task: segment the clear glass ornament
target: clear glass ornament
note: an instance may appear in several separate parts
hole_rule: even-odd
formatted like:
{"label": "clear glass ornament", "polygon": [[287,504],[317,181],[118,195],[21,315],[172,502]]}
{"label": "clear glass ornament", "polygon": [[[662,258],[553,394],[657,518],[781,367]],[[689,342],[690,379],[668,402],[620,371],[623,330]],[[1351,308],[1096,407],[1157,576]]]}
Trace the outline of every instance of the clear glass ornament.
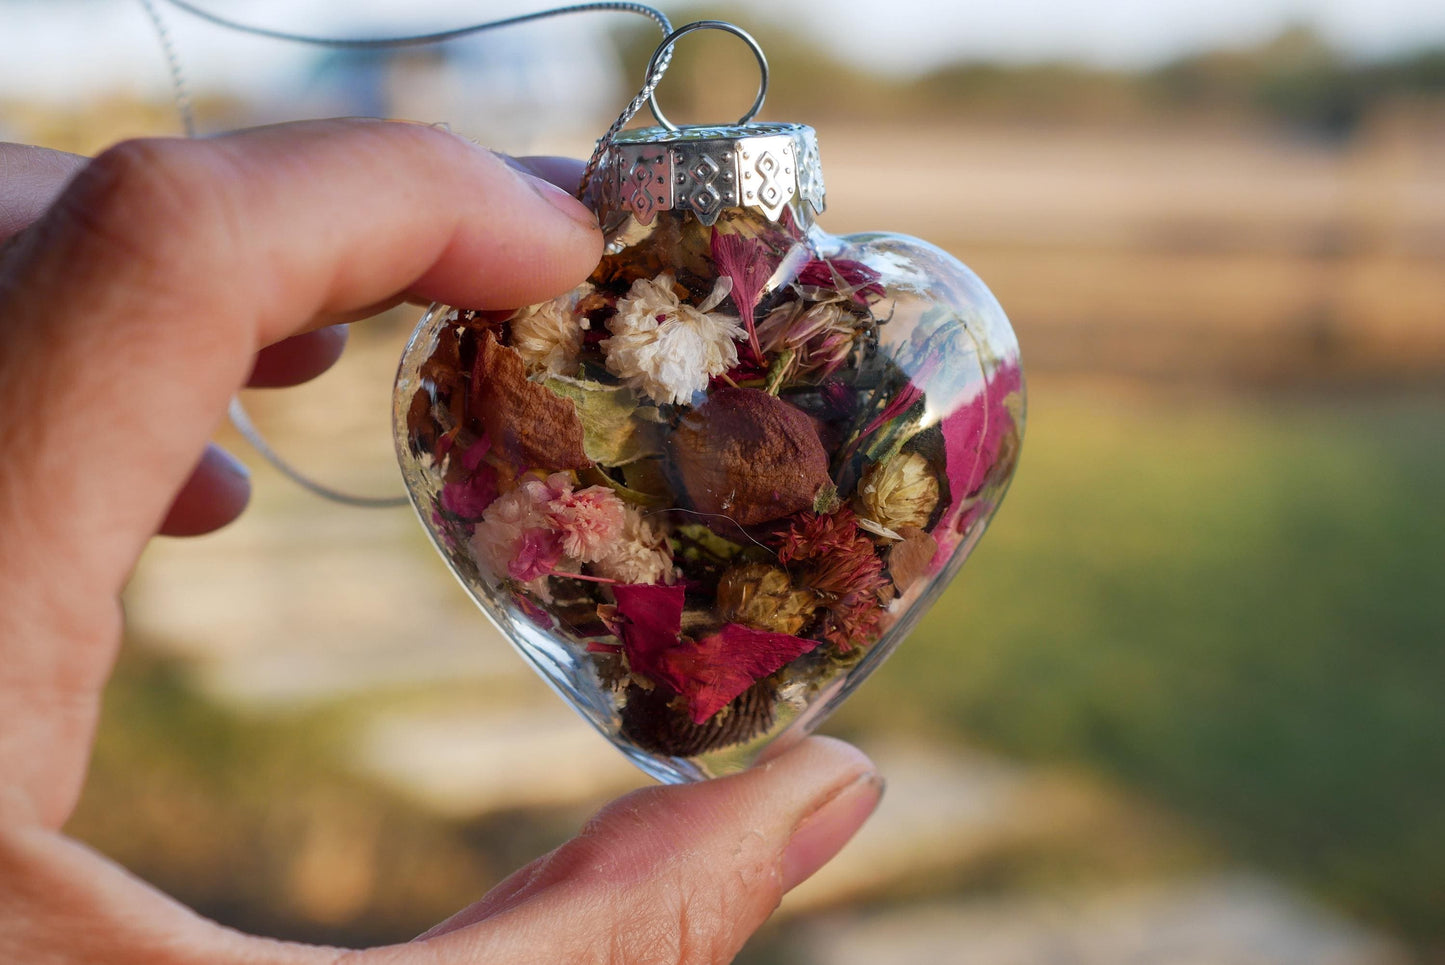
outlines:
{"label": "clear glass ornament", "polygon": [[700,779],[736,771],[808,733],[887,657],[962,565],[1005,493],[1018,457],[1023,427],[1023,387],[1017,343],[1001,308],[979,279],[956,259],[924,241],[885,232],[831,237],[813,222],[823,208],[823,184],[813,130],[794,124],[747,124],[728,127],[646,128],[617,135],[589,186],[609,243],[600,265],[579,289],[505,319],[437,305],[422,319],[403,356],[396,389],[396,440],[407,487],[425,527],[470,595],[552,686],[639,768],[666,782]]}

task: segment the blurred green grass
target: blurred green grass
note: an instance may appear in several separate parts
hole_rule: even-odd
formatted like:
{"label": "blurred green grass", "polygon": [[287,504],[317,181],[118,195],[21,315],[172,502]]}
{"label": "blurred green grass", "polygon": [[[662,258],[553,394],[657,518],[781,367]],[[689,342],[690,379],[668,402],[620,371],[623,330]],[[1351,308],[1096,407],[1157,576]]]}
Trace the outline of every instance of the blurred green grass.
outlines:
{"label": "blurred green grass", "polygon": [[1282,872],[1329,899],[1433,944],[1445,933],[1445,743],[1445,648],[1445,514],[1439,499],[1445,475],[1445,406],[1439,398],[1269,399],[1230,396],[1180,400],[1076,389],[1044,382],[1031,386],[1030,422],[1019,475],[996,523],[959,579],[881,674],[842,712],[842,727],[937,726],[1024,758],[1091,766],[1190,816],[1238,858]]}

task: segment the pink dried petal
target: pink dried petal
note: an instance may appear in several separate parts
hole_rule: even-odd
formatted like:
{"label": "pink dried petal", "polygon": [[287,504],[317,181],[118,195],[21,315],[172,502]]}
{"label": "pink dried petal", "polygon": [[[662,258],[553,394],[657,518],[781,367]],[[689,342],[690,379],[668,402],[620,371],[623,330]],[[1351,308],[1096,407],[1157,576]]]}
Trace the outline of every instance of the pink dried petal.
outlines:
{"label": "pink dried petal", "polygon": [[529,582],[540,577],[550,576],[564,555],[557,535],[544,529],[533,529],[524,532],[517,544],[512,558],[508,564],[508,574],[521,582]]}
{"label": "pink dried petal", "polygon": [[520,593],[513,596],[516,604],[526,618],[535,625],[544,630],[551,630],[554,626],[554,620],[546,610],[525,595]]}
{"label": "pink dried petal", "polygon": [[756,308],[760,295],[775,267],[769,260],[767,244],[759,239],[748,239],[736,234],[729,234],[714,230],[711,237],[711,251],[720,275],[731,278],[733,284],[731,295],[747,330],[750,344],[756,358],[761,359],[762,355],[754,325]]}

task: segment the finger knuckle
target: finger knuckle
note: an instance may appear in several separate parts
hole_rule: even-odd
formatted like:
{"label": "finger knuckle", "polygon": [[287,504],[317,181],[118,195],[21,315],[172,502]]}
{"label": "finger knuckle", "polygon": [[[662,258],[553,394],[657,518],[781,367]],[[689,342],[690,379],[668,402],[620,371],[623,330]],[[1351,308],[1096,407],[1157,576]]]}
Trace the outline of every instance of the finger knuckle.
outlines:
{"label": "finger knuckle", "polygon": [[193,144],[163,139],[135,139],[112,146],[86,165],[57,202],[58,215],[88,243],[87,255],[95,259],[111,256],[158,267],[174,266],[178,253],[205,250],[196,237],[224,197],[224,188],[209,173]]}

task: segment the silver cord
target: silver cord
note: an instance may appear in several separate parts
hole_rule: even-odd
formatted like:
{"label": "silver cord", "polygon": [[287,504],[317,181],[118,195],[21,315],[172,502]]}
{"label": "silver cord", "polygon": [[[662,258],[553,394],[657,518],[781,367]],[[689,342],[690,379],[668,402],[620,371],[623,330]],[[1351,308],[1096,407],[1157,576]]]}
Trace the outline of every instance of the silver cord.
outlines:
{"label": "silver cord", "polygon": [[672,29],[670,21],[660,10],[644,4],[619,0],[602,0],[554,8],[442,31],[419,34],[369,38],[340,38],[309,35],[261,27],[230,19],[199,7],[187,0],[163,0],[172,6],[215,25],[252,35],[321,47],[361,49],[376,49],[433,44],[486,31],[575,13],[598,12],[636,13],[652,19],[666,36]]}
{"label": "silver cord", "polygon": [[[234,21],[198,7],[185,0],[163,0],[170,5],[214,25],[255,36],[316,46],[349,49],[380,49],[437,43],[485,31],[574,13],[595,12],[638,13],[654,21],[666,38],[673,30],[670,20],[658,9],[639,3],[606,0],[561,7],[449,30],[423,34],[375,38],[330,38],[287,32]],[[315,481],[290,464],[272,448],[250,418],[238,396],[232,396],[227,415],[234,429],[277,471],[319,497],[345,505],[364,508],[393,508],[408,505],[409,497],[366,497],[345,493]],[[186,137],[197,137],[197,125],[185,75],[171,33],[154,0],[139,0],[154,28],[166,60],[175,102]],[[654,54],[643,88],[598,142],[576,193],[581,196],[614,137],[649,100],[673,58],[671,44],[664,53]]]}
{"label": "silver cord", "polygon": [[193,107],[184,73],[172,35],[154,0],[139,0],[151,22],[160,44],[166,61],[175,104],[179,113],[185,135],[194,138],[197,134]]}
{"label": "silver cord", "polygon": [[409,505],[408,496],[368,497],[351,494],[329,487],[310,478],[290,464],[272,448],[252,421],[238,396],[233,396],[228,407],[228,416],[232,425],[263,458],[276,470],[306,490],[322,498],[344,505],[362,508],[395,508]]}
{"label": "silver cord", "polygon": [[579,198],[585,195],[587,187],[615,137],[640,110],[653,99],[656,89],[671,63],[675,46],[668,41],[674,31],[664,15],[659,23],[665,38],[661,48],[653,54],[641,89],[604,134],[596,143],[596,147],[585,168],[576,193]]}

